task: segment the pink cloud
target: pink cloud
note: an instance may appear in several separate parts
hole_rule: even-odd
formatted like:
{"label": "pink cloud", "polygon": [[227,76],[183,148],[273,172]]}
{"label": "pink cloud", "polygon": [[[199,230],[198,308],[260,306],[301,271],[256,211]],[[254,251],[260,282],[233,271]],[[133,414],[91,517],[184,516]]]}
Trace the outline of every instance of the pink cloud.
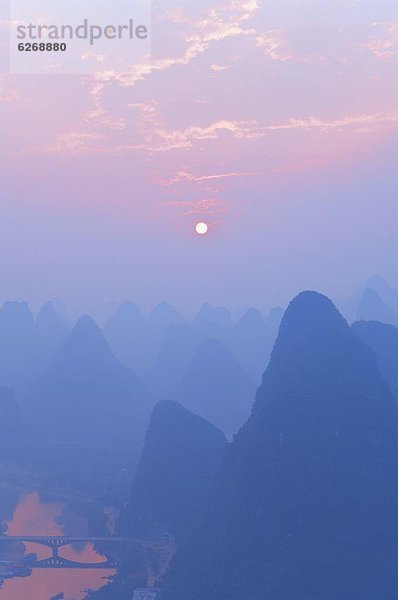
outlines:
{"label": "pink cloud", "polygon": [[214,181],[233,178],[249,177],[254,176],[259,174],[257,173],[228,173],[210,174],[206,175],[196,176],[188,172],[180,171],[170,179],[162,182],[163,184],[168,186],[180,183],[185,181],[197,183],[206,183],[210,181]]}
{"label": "pink cloud", "polygon": [[398,57],[398,21],[394,22],[375,23],[373,27],[377,29],[377,34],[373,36],[369,43],[366,46],[371,53],[378,58],[384,60],[390,60]]}
{"label": "pink cloud", "polygon": [[362,127],[369,127],[373,129],[381,125],[391,125],[395,127],[398,123],[398,109],[393,111],[370,114],[350,115],[335,119],[329,120],[323,119],[319,117],[313,116],[303,119],[289,119],[286,121],[268,125],[264,129],[272,131],[281,130],[306,130],[317,129],[325,131],[350,128],[360,131]]}
{"label": "pink cloud", "polygon": [[292,53],[288,50],[287,34],[287,30],[271,30],[256,36],[255,43],[256,47],[263,50],[268,57],[276,61],[285,61],[292,60],[294,57]]}
{"label": "pink cloud", "polygon": [[227,208],[225,202],[219,199],[209,198],[208,199],[192,200],[193,201],[181,200],[172,200],[168,202],[169,206],[178,209],[180,216],[200,216],[204,217],[206,215],[210,216],[221,212],[225,212]]}
{"label": "pink cloud", "polygon": [[211,70],[217,72],[221,72],[228,69],[228,67],[226,66],[216,64],[212,64],[210,67]]}
{"label": "pink cloud", "polygon": [[187,66],[196,58],[202,54],[215,42],[220,42],[230,38],[245,36],[254,38],[256,31],[253,27],[249,28],[245,26],[246,22],[256,14],[260,3],[256,0],[247,0],[242,3],[235,0],[228,5],[208,10],[203,18],[198,20],[183,16],[182,10],[176,10],[169,12],[169,21],[176,23],[184,23],[192,31],[185,36],[185,50],[179,56],[154,59],[144,64],[133,65],[129,72],[119,72],[111,70],[105,70],[97,74],[97,79],[104,82],[115,81],[124,87],[134,86],[138,82],[157,72],[167,70],[176,66]]}

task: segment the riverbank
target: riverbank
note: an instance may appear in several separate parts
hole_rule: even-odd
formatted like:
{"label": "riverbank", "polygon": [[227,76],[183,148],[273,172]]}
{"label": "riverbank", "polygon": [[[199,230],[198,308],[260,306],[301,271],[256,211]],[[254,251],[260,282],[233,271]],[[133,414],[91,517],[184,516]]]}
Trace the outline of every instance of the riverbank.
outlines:
{"label": "riverbank", "polygon": [[69,487],[63,487],[58,485],[47,487],[43,485],[41,474],[28,469],[24,469],[16,465],[0,461],[0,494],[3,492],[13,492],[19,494],[23,494],[35,491],[44,495],[55,502],[87,504],[97,503],[100,499],[99,496],[92,495],[75,490]]}

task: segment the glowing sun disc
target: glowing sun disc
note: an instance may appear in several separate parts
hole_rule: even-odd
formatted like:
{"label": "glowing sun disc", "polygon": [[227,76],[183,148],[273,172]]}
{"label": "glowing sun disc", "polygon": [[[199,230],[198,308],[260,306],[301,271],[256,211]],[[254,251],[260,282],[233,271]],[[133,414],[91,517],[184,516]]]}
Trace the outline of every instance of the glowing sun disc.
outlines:
{"label": "glowing sun disc", "polygon": [[202,235],[206,234],[208,231],[208,226],[207,224],[203,222],[200,222],[196,224],[195,229],[197,234]]}

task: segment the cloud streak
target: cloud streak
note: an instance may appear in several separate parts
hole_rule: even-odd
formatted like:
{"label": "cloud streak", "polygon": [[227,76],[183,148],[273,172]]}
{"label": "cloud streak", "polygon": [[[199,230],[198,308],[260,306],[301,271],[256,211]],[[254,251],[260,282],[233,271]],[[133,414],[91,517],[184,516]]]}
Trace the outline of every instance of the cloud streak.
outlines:
{"label": "cloud streak", "polygon": [[377,32],[366,46],[369,51],[376,57],[383,60],[389,61],[398,57],[398,21],[396,22],[390,22],[374,23],[374,28],[377,29]]}

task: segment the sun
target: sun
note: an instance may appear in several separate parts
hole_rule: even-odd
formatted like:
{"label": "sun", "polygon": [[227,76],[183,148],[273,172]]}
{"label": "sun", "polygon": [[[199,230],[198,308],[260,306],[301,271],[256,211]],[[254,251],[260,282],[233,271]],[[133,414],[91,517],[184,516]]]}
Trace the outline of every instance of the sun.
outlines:
{"label": "sun", "polygon": [[196,224],[195,229],[197,234],[201,235],[205,235],[208,231],[208,226],[207,224],[203,222],[200,222]]}

